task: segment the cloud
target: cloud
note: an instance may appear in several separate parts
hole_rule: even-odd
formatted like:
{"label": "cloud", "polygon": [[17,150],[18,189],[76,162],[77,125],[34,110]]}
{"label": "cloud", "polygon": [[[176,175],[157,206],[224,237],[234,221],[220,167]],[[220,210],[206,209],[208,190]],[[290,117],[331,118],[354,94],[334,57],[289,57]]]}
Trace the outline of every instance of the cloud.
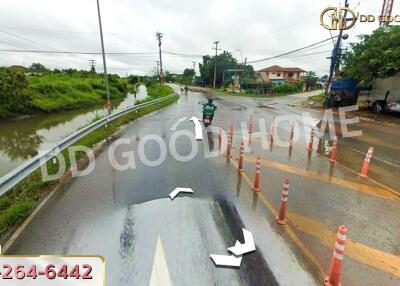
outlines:
{"label": "cloud", "polygon": [[[319,16],[322,9],[330,5],[337,6],[337,1],[327,0],[317,1],[245,0],[150,0],[142,1],[120,0],[100,0],[101,6],[106,52],[157,52],[155,31],[163,32],[163,50],[187,54],[212,54],[212,42],[219,39],[221,48],[232,52],[241,61],[239,50],[250,60],[268,57],[302,47],[329,37],[329,32],[319,25]],[[96,0],[42,0],[38,1],[24,0],[13,0],[2,4],[0,15],[0,48],[46,50],[42,44],[55,50],[70,51],[97,52],[101,51],[98,27]],[[98,69],[102,68],[101,56],[75,55],[77,56],[10,53],[1,53],[0,65],[24,64],[29,65],[33,62],[40,62],[52,68],[70,68],[89,69],[88,59],[96,59]],[[275,64],[301,67],[307,70],[315,70],[319,74],[326,74],[329,66],[328,51],[332,50],[332,42],[302,54],[317,54],[274,60],[256,64],[256,69]],[[157,57],[157,53],[149,55],[107,56],[108,68],[111,72],[123,74],[128,73],[146,74],[152,71]],[[165,54],[163,58],[164,69],[173,72],[182,72],[184,68],[191,67],[193,59],[199,62],[202,58],[186,57]],[[364,0],[356,10],[362,13],[369,14],[380,14],[380,4]],[[377,23],[356,25],[355,31],[350,31],[352,41],[358,33],[369,33],[377,27]],[[35,42],[30,42],[1,31],[6,31]]]}

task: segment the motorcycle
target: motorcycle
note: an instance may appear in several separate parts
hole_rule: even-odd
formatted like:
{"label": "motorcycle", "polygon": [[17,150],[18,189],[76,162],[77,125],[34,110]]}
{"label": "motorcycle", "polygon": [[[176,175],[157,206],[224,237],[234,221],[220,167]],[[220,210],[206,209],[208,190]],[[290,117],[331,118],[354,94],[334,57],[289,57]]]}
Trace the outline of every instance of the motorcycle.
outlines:
{"label": "motorcycle", "polygon": [[205,127],[209,127],[207,126],[211,125],[212,119],[212,114],[208,113],[205,113],[204,116],[203,122]]}

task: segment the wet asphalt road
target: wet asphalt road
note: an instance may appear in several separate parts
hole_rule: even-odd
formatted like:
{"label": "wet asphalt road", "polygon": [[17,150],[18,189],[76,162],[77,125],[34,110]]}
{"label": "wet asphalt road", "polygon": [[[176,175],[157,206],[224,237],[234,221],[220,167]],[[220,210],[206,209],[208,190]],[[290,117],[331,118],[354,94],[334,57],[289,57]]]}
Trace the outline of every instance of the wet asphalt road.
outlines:
{"label": "wet asphalt road", "polygon": [[[190,162],[178,162],[167,152],[166,160],[160,166],[152,167],[144,165],[137,151],[141,140],[150,134],[160,135],[168,145],[173,133],[170,129],[181,117],[201,116],[201,102],[206,99],[205,94],[188,92],[177,103],[168,108],[132,123],[121,133],[121,139],[129,139],[131,143],[118,146],[116,160],[121,163],[126,163],[125,152],[134,152],[136,168],[125,171],[117,171],[111,167],[108,158],[109,146],[96,157],[96,168],[90,175],[74,179],[47,203],[13,245],[7,254],[72,254],[103,255],[106,259],[106,269],[107,285],[148,285],[153,282],[155,265],[165,262],[169,279],[172,285],[320,285],[320,279],[314,266],[302,252],[274,222],[274,218],[253,195],[251,189],[238,177],[235,168],[223,157],[204,159],[204,146],[206,140],[211,148],[216,147],[218,141],[205,131],[203,142],[195,142],[199,152]],[[295,172],[289,177],[295,190],[291,198],[291,211],[308,217],[312,217],[333,232],[339,224],[345,223],[351,227],[352,235],[355,240],[395,255],[400,255],[399,236],[392,230],[400,227],[399,202],[378,198],[314,179],[304,178]],[[273,117],[289,113],[299,119],[302,112],[289,105],[309,95],[297,95],[267,100],[221,97],[215,98],[218,109],[214,124],[221,120],[227,130],[231,118],[235,123],[234,154],[240,140],[238,136],[240,121],[245,121],[251,116],[265,119],[268,127]],[[255,140],[248,155],[262,154],[265,159],[316,172],[327,169],[328,163],[324,156],[313,153],[312,162],[306,162],[304,148],[306,139],[294,146],[290,157],[286,148],[275,147],[268,151],[261,150]],[[216,268],[208,254],[227,254],[226,248],[234,245],[236,239],[242,240],[241,227],[253,232],[257,251],[244,256],[240,269]],[[352,285],[362,285],[363,279],[385,285],[396,285],[399,278],[349,258],[344,273],[344,281]],[[287,172],[275,169],[262,170],[262,191],[276,206],[279,201],[281,186]],[[304,230],[296,232],[318,259],[324,270],[328,272],[331,248],[320,243],[316,237]],[[181,137],[176,141],[176,149],[182,156],[190,154],[192,148],[189,138]],[[152,141],[144,145],[145,153],[149,160],[156,160],[160,155],[160,148]],[[172,202],[167,195],[176,187],[190,187],[196,192],[192,195],[181,195]],[[335,176],[358,182],[347,170],[336,168]],[[193,123],[184,120],[176,129],[194,132]],[[281,123],[279,135],[286,138],[290,128],[289,123]],[[246,163],[246,172],[253,177],[254,164]],[[337,204],[345,199],[344,205]],[[302,132],[299,137],[307,137]]]}

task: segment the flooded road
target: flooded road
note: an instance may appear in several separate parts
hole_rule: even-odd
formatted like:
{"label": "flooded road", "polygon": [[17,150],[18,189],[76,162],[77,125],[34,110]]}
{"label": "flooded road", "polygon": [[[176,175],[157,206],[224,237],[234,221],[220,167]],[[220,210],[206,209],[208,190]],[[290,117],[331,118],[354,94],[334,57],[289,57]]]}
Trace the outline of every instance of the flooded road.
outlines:
{"label": "flooded road", "polygon": [[[0,121],[0,177],[4,175],[16,167],[23,162],[36,155],[38,151],[48,149],[54,144],[83,126],[91,122],[97,118],[107,114],[106,108],[95,108],[83,109],[68,111],[64,111],[56,113],[43,115],[39,115],[26,118]],[[134,104],[135,97],[134,94],[128,94],[123,101],[118,104],[117,110],[123,109]],[[147,95],[146,86],[142,85],[138,88],[136,99],[144,99]]]}

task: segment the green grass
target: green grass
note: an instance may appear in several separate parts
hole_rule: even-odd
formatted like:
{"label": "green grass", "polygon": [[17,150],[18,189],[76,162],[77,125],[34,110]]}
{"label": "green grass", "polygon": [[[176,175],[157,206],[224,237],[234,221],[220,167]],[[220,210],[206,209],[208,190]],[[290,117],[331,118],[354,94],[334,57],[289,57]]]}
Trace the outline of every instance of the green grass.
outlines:
{"label": "green grass", "polygon": [[147,92],[148,96],[144,99],[140,100],[138,100],[137,104],[142,103],[153,100],[159,98],[167,96],[175,92],[173,90],[170,86],[164,85],[161,86],[155,83],[147,87]]}
{"label": "green grass", "polygon": [[[50,182],[43,182],[41,176],[41,171],[38,169],[4,195],[0,197],[0,244],[5,242],[10,228],[18,224],[26,218],[39,203],[41,200],[58,181]],[[126,115],[111,122],[105,127],[98,129],[74,144],[75,146],[82,145],[91,148],[95,144],[115,133],[122,126],[138,118],[157,110],[165,107],[175,102],[178,98],[178,95],[159,104],[146,107],[137,112],[133,112]],[[49,174],[55,174],[58,169],[58,162],[55,164],[49,160],[47,167]],[[158,88],[159,94],[153,93],[153,96],[159,98],[171,94],[170,90],[165,88]],[[69,157],[66,149],[61,153],[65,159],[67,169],[70,166]],[[84,154],[77,154],[77,158],[81,158]]]}
{"label": "green grass", "polygon": [[308,100],[314,102],[319,103],[323,103],[325,98],[325,94],[323,93],[313,96],[309,97]]}
{"label": "green grass", "polygon": [[[68,110],[104,104],[104,87],[103,80],[100,76],[88,77],[82,77],[70,75],[58,74],[47,74],[40,76],[31,76],[27,77],[29,85],[27,91],[30,101],[30,105],[33,110],[44,112],[56,112],[62,110]],[[110,95],[111,99],[120,99],[126,96],[129,88],[131,88],[126,79],[118,78],[113,78],[110,82]]]}

